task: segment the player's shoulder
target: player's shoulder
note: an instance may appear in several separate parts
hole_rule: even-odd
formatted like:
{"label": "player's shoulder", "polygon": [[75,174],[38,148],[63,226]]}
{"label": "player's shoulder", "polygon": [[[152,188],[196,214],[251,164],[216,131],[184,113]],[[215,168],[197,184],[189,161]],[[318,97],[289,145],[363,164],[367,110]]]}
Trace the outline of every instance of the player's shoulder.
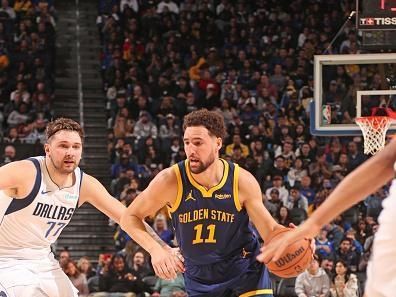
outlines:
{"label": "player's shoulder", "polygon": [[21,172],[25,173],[20,177],[27,175],[26,174],[32,173],[36,173],[37,170],[35,165],[31,160],[27,159],[24,160],[14,161],[2,166],[2,169],[10,173],[14,172],[20,174]]}
{"label": "player's shoulder", "polygon": [[250,172],[243,168],[238,165],[235,166],[238,168],[238,180],[240,185],[242,184],[246,184],[247,182],[247,186],[251,183],[257,183],[257,181],[256,179]]}
{"label": "player's shoulder", "polygon": [[177,165],[173,165],[160,171],[153,180],[153,182],[157,183],[166,184],[170,184],[177,181],[177,173],[180,170]]}

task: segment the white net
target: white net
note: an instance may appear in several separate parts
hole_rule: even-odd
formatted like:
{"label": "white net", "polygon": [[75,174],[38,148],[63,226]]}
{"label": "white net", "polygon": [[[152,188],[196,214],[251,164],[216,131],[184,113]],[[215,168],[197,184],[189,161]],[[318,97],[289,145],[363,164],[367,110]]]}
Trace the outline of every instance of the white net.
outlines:
{"label": "white net", "polygon": [[384,116],[372,116],[368,117],[360,117],[355,119],[356,123],[358,124],[362,131],[364,139],[364,154],[370,154],[374,155],[384,147],[386,142],[386,133],[391,124],[393,120],[392,118]]}

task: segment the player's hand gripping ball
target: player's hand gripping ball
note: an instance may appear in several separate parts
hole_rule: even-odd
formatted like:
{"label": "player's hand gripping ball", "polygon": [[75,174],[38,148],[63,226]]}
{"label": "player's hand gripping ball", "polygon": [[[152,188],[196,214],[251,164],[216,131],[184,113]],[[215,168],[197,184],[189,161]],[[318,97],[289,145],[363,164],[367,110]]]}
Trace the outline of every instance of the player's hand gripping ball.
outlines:
{"label": "player's hand gripping ball", "polygon": [[[299,274],[303,272],[310,264],[312,260],[313,256],[313,252],[311,248],[311,244],[310,240],[306,239],[301,239],[294,242],[290,242],[287,247],[283,253],[277,261],[271,261],[268,263],[266,265],[270,272],[280,277],[285,278],[290,278],[295,277]],[[282,228],[276,230],[271,233],[267,241],[267,244],[271,242],[271,240],[276,240],[279,235],[283,234],[294,229],[291,228]]]}

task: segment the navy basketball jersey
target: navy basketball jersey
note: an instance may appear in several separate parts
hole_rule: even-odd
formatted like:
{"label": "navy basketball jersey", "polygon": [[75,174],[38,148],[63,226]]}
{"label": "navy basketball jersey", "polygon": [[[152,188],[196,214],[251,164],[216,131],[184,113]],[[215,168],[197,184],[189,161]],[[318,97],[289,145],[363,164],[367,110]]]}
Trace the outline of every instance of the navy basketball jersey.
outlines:
{"label": "navy basketball jersey", "polygon": [[208,190],[194,180],[189,168],[188,159],[173,166],[177,177],[178,185],[178,192],[175,204],[169,209],[178,242],[186,262],[199,265],[215,263],[240,254],[244,251],[256,249],[258,241],[252,230],[246,210],[241,207],[238,196],[238,176],[239,168],[237,164],[220,159],[224,166],[223,176],[219,184]]}

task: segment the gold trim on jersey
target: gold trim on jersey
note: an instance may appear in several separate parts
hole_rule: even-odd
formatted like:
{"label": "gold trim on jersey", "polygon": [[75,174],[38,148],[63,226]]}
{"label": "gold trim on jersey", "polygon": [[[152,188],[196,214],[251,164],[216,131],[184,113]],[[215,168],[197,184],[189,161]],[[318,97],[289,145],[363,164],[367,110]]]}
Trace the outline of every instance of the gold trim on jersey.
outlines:
{"label": "gold trim on jersey", "polygon": [[201,185],[197,182],[194,179],[190,171],[188,160],[186,158],[185,163],[186,173],[189,180],[192,185],[200,191],[203,197],[208,198],[212,197],[213,192],[223,187],[226,182],[228,176],[229,170],[229,164],[225,161],[223,159],[219,159],[223,162],[224,166],[224,169],[222,178],[219,184],[207,190]]}
{"label": "gold trim on jersey", "polygon": [[261,290],[256,290],[247,292],[241,295],[238,296],[241,297],[248,297],[255,296],[261,294],[267,295],[268,293],[268,295],[273,294],[273,290],[271,289],[259,289]]}
{"label": "gold trim on jersey", "polygon": [[176,200],[173,206],[168,208],[168,210],[170,214],[176,211],[181,203],[183,191],[183,187],[182,182],[180,170],[178,165],[176,164],[172,166],[176,175],[177,182],[177,186],[178,190],[177,191],[177,195]]}
{"label": "gold trim on jersey", "polygon": [[242,207],[239,200],[239,189],[238,185],[239,177],[239,165],[235,163],[234,168],[233,187],[234,203],[238,212],[242,209]]}

